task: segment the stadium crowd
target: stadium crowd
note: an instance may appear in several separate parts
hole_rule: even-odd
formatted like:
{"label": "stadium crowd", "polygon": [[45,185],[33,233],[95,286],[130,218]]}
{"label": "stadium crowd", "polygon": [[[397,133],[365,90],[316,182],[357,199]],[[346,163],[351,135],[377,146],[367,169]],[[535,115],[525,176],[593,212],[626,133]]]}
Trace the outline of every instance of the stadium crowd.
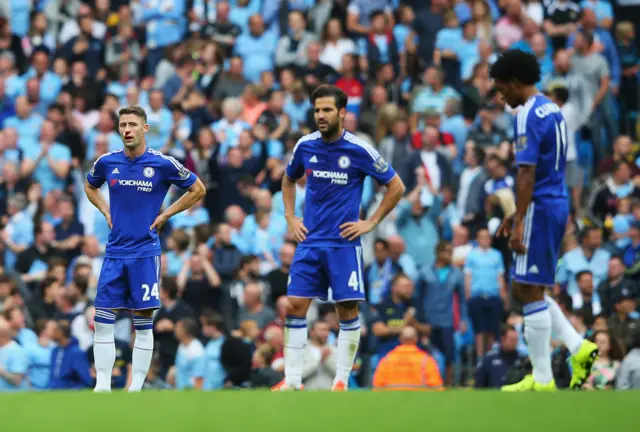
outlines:
{"label": "stadium crowd", "polygon": [[[492,88],[487,71],[498,54],[511,46],[536,54],[544,77],[538,86],[562,108],[569,136],[566,179],[573,205],[555,285],[551,291],[578,331],[594,339],[601,350],[587,389],[640,388],[640,155],[638,143],[638,49],[635,36],[640,20],[640,1],[595,0],[268,0],[8,0],[0,3],[0,208],[2,260],[0,294],[0,391],[93,387],[92,345],[95,292],[110,227],[83,194],[84,176],[98,157],[123,146],[117,130],[117,110],[124,105],[144,106],[148,116],[147,146],[175,157],[204,181],[208,192],[202,203],[172,219],[163,231],[161,308],[154,317],[155,356],[146,384],[149,388],[206,389],[272,386],[282,378],[287,279],[296,246],[288,234],[279,184],[297,139],[315,128],[308,95],[320,83],[333,83],[349,95],[345,128],[375,146],[403,178],[408,192],[394,212],[364,239],[366,302],[360,306],[364,332],[350,387],[385,387],[397,384],[458,385],[493,388],[519,380],[528,370],[521,312],[508,294],[511,257],[506,240],[493,236],[502,218],[514,212],[513,111]],[[339,324],[333,304],[317,302],[312,309],[303,377],[307,389],[330,389],[335,371],[335,342]],[[124,388],[131,375],[132,322],[129,313],[120,312],[116,323],[117,357],[113,375],[113,388]],[[557,386],[566,388],[570,374],[566,350],[559,345],[553,353]],[[368,178],[362,200],[362,216],[370,214],[382,197],[378,186]],[[296,211],[301,216],[305,193],[304,179],[298,183]],[[170,191],[167,205],[182,192]]]}

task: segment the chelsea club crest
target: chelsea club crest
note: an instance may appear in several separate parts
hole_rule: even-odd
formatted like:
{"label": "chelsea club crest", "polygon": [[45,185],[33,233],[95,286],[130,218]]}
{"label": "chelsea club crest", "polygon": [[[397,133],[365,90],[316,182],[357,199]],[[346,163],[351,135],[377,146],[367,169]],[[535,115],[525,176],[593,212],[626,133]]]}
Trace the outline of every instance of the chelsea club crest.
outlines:
{"label": "chelsea club crest", "polygon": [[338,161],[338,164],[341,169],[347,169],[350,165],[350,160],[348,156],[341,156]]}
{"label": "chelsea club crest", "polygon": [[155,172],[153,168],[151,167],[147,167],[143,169],[143,174],[146,178],[150,178],[154,176]]}

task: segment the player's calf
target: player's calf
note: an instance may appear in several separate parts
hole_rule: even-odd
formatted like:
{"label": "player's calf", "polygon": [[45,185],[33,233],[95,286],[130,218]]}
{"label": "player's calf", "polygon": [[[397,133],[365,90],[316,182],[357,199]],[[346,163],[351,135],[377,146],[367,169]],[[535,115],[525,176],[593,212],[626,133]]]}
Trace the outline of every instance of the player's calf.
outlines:
{"label": "player's calf", "polygon": [[141,390],[144,384],[152,359],[154,342],[153,335],[153,317],[152,319],[153,310],[144,310],[140,311],[135,311],[133,316],[134,326],[136,332],[136,336],[134,344],[132,359],[132,381],[128,390],[131,392],[136,392]]}
{"label": "player's calf", "polygon": [[348,386],[349,379],[357,352],[360,339],[361,330],[358,312],[358,302],[354,301],[344,301],[336,304],[337,309],[340,321],[340,331],[338,336],[336,376],[332,387],[336,390],[344,391]]}
{"label": "player's calf", "polygon": [[96,381],[95,392],[109,392],[111,388],[112,371],[115,362],[116,354],[114,336],[114,325],[116,316],[114,312],[109,309],[95,309],[94,325],[95,329],[94,342],[93,348],[96,373]]}

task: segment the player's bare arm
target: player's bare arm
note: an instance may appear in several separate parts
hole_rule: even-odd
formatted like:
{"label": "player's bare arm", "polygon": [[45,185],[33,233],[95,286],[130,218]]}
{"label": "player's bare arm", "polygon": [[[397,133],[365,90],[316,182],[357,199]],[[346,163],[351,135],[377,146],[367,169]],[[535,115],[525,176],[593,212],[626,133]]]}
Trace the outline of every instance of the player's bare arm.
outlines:
{"label": "player's bare arm", "polygon": [[526,253],[526,249],[523,243],[524,219],[528,208],[532,200],[533,193],[535,182],[535,171],[536,167],[533,165],[521,165],[518,169],[516,181],[516,211],[511,218],[506,218],[501,224],[499,233],[503,232],[508,235],[509,226],[513,226],[510,239],[510,246],[513,251],[520,254]]}
{"label": "player's bare arm", "polygon": [[295,216],[295,208],[296,184],[294,180],[290,178],[285,174],[282,181],[282,193],[285,210],[285,218],[289,228],[293,235],[296,242],[301,242],[305,240],[308,232],[307,228],[304,225],[302,219]]}
{"label": "player's bare arm", "polygon": [[387,189],[382,201],[374,214],[369,219],[343,223],[340,227],[341,231],[341,236],[351,241],[359,237],[372,231],[388,214],[398,203],[404,194],[405,190],[405,186],[400,177],[396,174],[387,185]]}
{"label": "player's bare arm", "polygon": [[106,202],[99,189],[92,186],[85,180],[85,192],[89,200],[105,217],[107,221],[110,228],[112,228],[112,224],[109,206]]}
{"label": "player's bare arm", "polygon": [[195,182],[187,191],[187,193],[183,194],[179,199],[158,216],[150,227],[150,230],[159,229],[173,216],[191,207],[205,196],[206,192],[206,188],[200,179],[198,177]]}

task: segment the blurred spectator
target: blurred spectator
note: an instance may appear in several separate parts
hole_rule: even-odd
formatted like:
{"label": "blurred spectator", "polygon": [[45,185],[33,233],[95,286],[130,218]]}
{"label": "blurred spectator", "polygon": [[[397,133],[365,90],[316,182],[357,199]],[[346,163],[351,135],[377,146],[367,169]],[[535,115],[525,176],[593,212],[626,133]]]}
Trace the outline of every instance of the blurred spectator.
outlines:
{"label": "blurred spectator", "polygon": [[159,371],[159,376],[164,377],[174,361],[178,346],[178,342],[175,337],[174,329],[177,322],[186,318],[193,318],[196,316],[191,308],[181,299],[177,299],[178,289],[174,278],[167,277],[163,277],[160,286],[160,293],[161,307],[154,317],[154,338],[157,351],[158,349]]}
{"label": "blurred spectator", "polygon": [[374,375],[373,382],[374,390],[411,390],[415,391],[426,390],[438,390],[442,388],[443,384],[442,378],[433,357],[421,350],[417,347],[418,333],[414,327],[404,327],[399,334],[401,344],[389,352],[381,361]]}
{"label": "blurred spectator", "polygon": [[584,270],[577,273],[575,277],[579,291],[572,295],[572,304],[574,310],[581,310],[585,325],[591,327],[594,321],[594,318],[602,312],[602,304],[597,292],[594,292],[593,274],[588,270]]}
{"label": "blurred spectator", "polygon": [[[621,79],[619,91],[620,109],[621,114],[620,119],[620,128],[622,133],[631,135],[637,137],[636,131],[634,125],[634,118],[638,111],[638,62],[639,60],[637,48],[635,42],[635,32],[633,24],[629,21],[623,21],[616,24],[615,35],[621,66]],[[598,1],[598,4],[611,7],[609,4],[603,1]],[[611,17],[607,17],[610,23]]]}
{"label": "blurred spectator", "polygon": [[343,59],[345,55],[356,53],[356,45],[351,39],[344,37],[344,32],[342,23],[336,18],[331,18],[325,25],[321,34],[322,51],[319,58],[322,63],[327,65],[337,71],[343,67]]}
{"label": "blurred spectator", "polygon": [[280,262],[280,266],[267,274],[265,279],[269,286],[268,306],[273,307],[275,306],[279,298],[286,295],[291,264],[293,260],[296,245],[290,242],[286,242],[281,248],[279,258]]}
{"label": "blurred spectator", "polygon": [[602,282],[598,287],[597,292],[603,309],[603,313],[607,316],[612,314],[614,306],[613,301],[613,297],[622,290],[626,290],[631,293],[636,298],[640,297],[640,290],[636,282],[632,279],[625,277],[625,272],[626,268],[622,257],[618,256],[612,256],[609,262],[608,268],[607,279]]}
{"label": "blurred spectator", "polygon": [[383,302],[376,306],[376,313],[372,326],[372,332],[378,339],[375,356],[374,364],[385,356],[400,343],[398,337],[404,326],[414,326],[421,336],[427,336],[430,332],[430,327],[426,322],[425,310],[423,304],[416,304],[413,299],[414,291],[414,284],[405,274],[399,274],[392,280],[390,295]]}
{"label": "blurred spectator", "polygon": [[502,256],[496,249],[491,248],[491,237],[487,229],[478,230],[476,240],[478,246],[473,249],[466,258],[464,267],[465,279],[465,290],[468,303],[468,311],[475,333],[476,357],[481,358],[490,350],[498,335],[504,309],[507,305],[507,296],[504,273],[505,271]]}
{"label": "blurred spectator", "polygon": [[175,361],[175,387],[180,390],[192,389],[201,390],[203,385],[204,367],[204,348],[201,342],[197,338],[198,326],[194,318],[183,318],[176,323],[175,330],[175,336],[179,343]]}
{"label": "blurred spectator", "polygon": [[480,364],[476,370],[474,388],[499,388],[505,384],[505,379],[510,370],[519,367],[527,359],[516,349],[518,345],[518,332],[513,326],[507,325],[501,329],[499,346],[493,348],[480,360]]}
{"label": "blurred spectator", "polygon": [[201,321],[203,335],[209,339],[204,351],[203,390],[214,390],[223,388],[226,378],[226,372],[222,364],[222,348],[227,340],[224,333],[225,328],[223,319],[219,314],[206,314],[202,316]]}
{"label": "blurred spectator", "polygon": [[522,38],[525,19],[525,14],[523,14],[521,0],[509,0],[506,4],[505,15],[496,22],[495,29],[495,38],[498,46],[501,51],[504,51],[517,42]]}
{"label": "blurred spectator", "polygon": [[89,388],[93,385],[94,381],[90,374],[90,366],[85,352],[81,350],[76,339],[71,336],[70,324],[66,321],[59,321],[56,326],[53,332],[53,340],[57,345],[54,349],[52,355],[52,365],[48,388],[53,390],[58,389],[78,389]]}
{"label": "blurred spectator", "polygon": [[599,358],[595,361],[589,378],[583,387],[588,390],[601,390],[614,388],[616,380],[624,354],[622,349],[618,341],[614,339],[610,332],[599,331],[594,334],[593,339],[598,346]]}
{"label": "blurred spectator", "polygon": [[558,50],[565,47],[568,36],[576,30],[578,21],[580,17],[581,8],[578,3],[571,0],[554,0],[545,4],[544,25],[544,29],[551,39],[554,50]]}
{"label": "blurred spectator", "polygon": [[262,329],[276,318],[275,313],[271,307],[264,305],[263,300],[265,296],[261,285],[254,283],[249,283],[245,285],[243,292],[243,305],[240,309],[238,315],[238,323],[241,323],[245,321],[252,321],[256,322],[258,329]]}
{"label": "blurred spectator", "polygon": [[309,343],[306,345],[304,367],[302,373],[302,379],[307,390],[330,390],[335,376],[336,366],[336,348],[328,343],[329,329],[327,323],[320,321],[315,321],[311,326],[309,334]]}
{"label": "blurred spectator", "polygon": [[244,62],[244,76],[247,80],[256,83],[259,79],[260,75],[263,71],[273,69],[274,63],[272,54],[276,46],[277,41],[272,32],[266,31],[263,19],[260,15],[254,15],[249,18],[249,33],[241,33],[236,42],[234,50],[235,54],[241,56]]}
{"label": "blurred spectator", "polygon": [[61,294],[63,289],[63,284],[53,277],[46,277],[42,282],[38,291],[29,301],[27,304],[29,311],[35,321],[52,319],[56,313],[56,303],[57,299]]}
{"label": "blurred spectator", "polygon": [[20,307],[18,306],[12,306],[14,307],[5,308],[3,312],[4,317],[9,326],[15,340],[24,348],[37,343],[38,341],[38,337],[34,331],[26,327],[25,317]]}
{"label": "blurred spectator", "polygon": [[593,277],[593,281],[596,286],[606,279],[607,270],[608,264],[611,254],[602,248],[602,231],[596,227],[586,227],[579,233],[579,246],[565,253],[559,262],[556,278],[556,284],[558,288],[565,289],[569,295],[573,295],[578,292],[576,276],[580,271],[587,270],[591,271]]}
{"label": "blurred spectator", "polygon": [[221,280],[210,261],[206,248],[201,248],[197,254],[193,255],[186,261],[177,277],[178,292],[183,301],[195,312],[195,316],[200,316],[201,311],[206,308],[211,308],[215,310],[221,310],[220,300],[221,296],[220,291]]}
{"label": "blurred spectator", "polygon": [[20,346],[17,342],[13,340],[14,335],[8,323],[4,318],[0,318],[0,392],[19,391],[27,388],[27,382],[25,379],[28,372],[28,355],[24,348]]}
{"label": "blurred spectator", "polygon": [[622,289],[613,297],[614,309],[614,314],[611,315],[608,321],[608,326],[613,337],[623,342],[625,346],[631,346],[633,342],[636,333],[640,332],[640,321],[638,316],[636,300],[628,290]]}
{"label": "blurred spectator", "polygon": [[36,343],[25,348],[28,358],[29,365],[28,368],[28,381],[31,387],[38,390],[45,390],[48,386],[52,365],[52,354],[55,346],[52,341],[56,325],[52,320],[43,319],[36,321],[34,328],[35,332],[38,338]]}
{"label": "blurred spectator", "polygon": [[446,363],[445,382],[447,386],[453,385],[453,365],[456,359],[455,328],[454,303],[458,303],[461,317],[460,326],[460,333],[466,333],[467,327],[467,305],[464,284],[464,276],[458,268],[452,265],[453,246],[445,242],[440,242],[436,248],[436,261],[434,267],[422,269],[414,298],[423,304],[427,320],[431,327],[430,341],[444,355]]}
{"label": "blurred spectator", "polygon": [[384,301],[390,292],[391,283],[397,274],[401,272],[400,266],[392,261],[389,252],[389,246],[388,242],[382,239],[375,239],[375,261],[364,269],[364,280],[368,303],[375,306]]}
{"label": "blurred spectator", "polygon": [[275,53],[275,63],[277,67],[296,66],[301,66],[306,63],[307,45],[315,38],[312,34],[306,30],[306,18],[303,12],[296,10],[291,10],[288,15],[288,23],[289,33],[281,37],[278,42]]}
{"label": "blurred spectator", "polygon": [[640,389],[640,331],[634,337],[633,343],[629,347],[629,352],[622,362],[616,379],[616,384],[615,388],[618,390]]}

